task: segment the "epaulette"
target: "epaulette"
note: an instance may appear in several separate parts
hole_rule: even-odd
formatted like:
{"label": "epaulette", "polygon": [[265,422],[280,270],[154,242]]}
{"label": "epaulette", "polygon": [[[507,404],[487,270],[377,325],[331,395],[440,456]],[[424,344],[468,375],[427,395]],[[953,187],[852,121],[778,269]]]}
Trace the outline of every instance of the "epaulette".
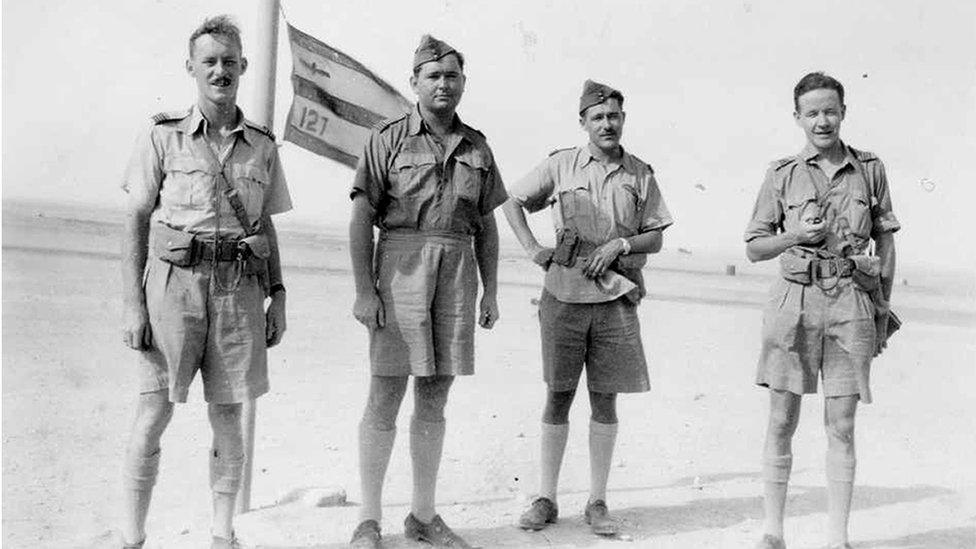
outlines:
{"label": "epaulette", "polygon": [[254,130],[270,138],[272,142],[276,141],[275,135],[273,133],[269,128],[265,126],[244,118],[244,124]]}
{"label": "epaulette", "polygon": [[850,150],[859,161],[864,162],[868,162],[878,160],[878,158],[875,154],[871,152],[858,150],[852,147],[849,147]]}
{"label": "epaulette", "polygon": [[565,151],[574,150],[572,149],[574,148],[570,147],[568,148],[564,148],[556,149],[551,152],[550,152],[548,156],[551,157],[557,154],[558,153]]}
{"label": "epaulette", "polygon": [[462,122],[462,125],[467,129],[473,132],[483,138],[487,139],[485,135],[479,130],[468,125]]}
{"label": "epaulette", "polygon": [[771,166],[774,171],[781,169],[795,162],[797,157],[791,156],[776,160],[771,163]]}
{"label": "epaulette", "polygon": [[386,119],[374,125],[374,129],[379,132],[381,132],[387,129],[394,124],[408,118],[409,113],[403,113],[401,116],[392,118]]}
{"label": "epaulette", "polygon": [[173,121],[181,120],[190,115],[192,109],[186,109],[188,110],[161,112],[156,114],[151,117],[153,124],[160,124]]}

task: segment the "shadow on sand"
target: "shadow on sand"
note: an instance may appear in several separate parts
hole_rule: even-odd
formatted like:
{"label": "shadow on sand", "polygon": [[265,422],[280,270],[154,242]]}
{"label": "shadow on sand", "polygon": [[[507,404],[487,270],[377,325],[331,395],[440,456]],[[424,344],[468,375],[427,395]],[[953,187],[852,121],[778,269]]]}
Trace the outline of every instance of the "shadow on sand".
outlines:
{"label": "shadow on sand", "polygon": [[[700,530],[725,528],[750,520],[760,520],[762,516],[760,496],[721,499],[709,498],[695,500],[679,505],[645,506],[613,509],[613,513],[621,527],[621,534],[636,542],[656,537]],[[559,522],[543,531],[530,533],[509,525],[490,528],[456,529],[471,543],[485,547],[543,547],[560,546],[583,547],[594,545],[604,540],[592,536],[580,516],[573,514],[561,518]],[[853,510],[862,510],[953,494],[951,490],[933,486],[917,486],[902,488],[858,486],[854,494]],[[911,534],[902,538],[858,543],[858,547],[972,547],[973,529],[959,528]],[[824,487],[792,486],[787,506],[788,517],[795,517],[826,512],[826,497]],[[383,538],[385,548],[430,547],[407,540],[398,532],[391,532]],[[348,547],[346,543],[295,546],[257,545],[258,549],[322,549]],[[720,474],[702,480],[713,482],[756,475],[748,474]],[[680,479],[668,487],[690,486],[691,479]],[[659,486],[642,490],[661,490]],[[622,491],[637,491],[642,489],[633,488]]]}

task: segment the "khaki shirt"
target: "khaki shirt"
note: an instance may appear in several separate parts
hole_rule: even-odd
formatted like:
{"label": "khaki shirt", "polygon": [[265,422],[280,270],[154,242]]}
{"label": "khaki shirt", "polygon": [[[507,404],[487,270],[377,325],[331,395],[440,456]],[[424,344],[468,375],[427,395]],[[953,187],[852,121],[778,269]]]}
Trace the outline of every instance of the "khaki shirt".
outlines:
{"label": "khaki shirt", "polygon": [[[154,123],[147,132],[140,136],[124,175],[122,187],[128,194],[130,203],[153,208],[152,221],[163,223],[173,228],[204,236],[212,236],[218,227],[221,237],[238,238],[245,234],[229,202],[218,187],[221,166],[206,137],[207,122],[196,105],[184,113],[154,117]],[[237,190],[252,226],[259,218],[289,211],[292,204],[274,140],[262,127],[246,120],[238,110],[240,123],[232,132],[232,148],[227,151],[224,166],[230,184]]]}
{"label": "khaki shirt", "polygon": [[453,131],[440,142],[427,128],[416,106],[410,113],[389,122],[372,132],[358,165],[350,194],[353,199],[362,192],[375,211],[374,224],[384,230],[404,229],[469,234],[474,234],[481,229],[481,218],[506,201],[507,195],[491,150],[484,135],[455,118]]}
{"label": "khaki shirt", "polygon": [[[551,205],[555,230],[572,227],[578,230],[582,239],[592,244],[600,245],[618,237],[628,237],[655,230],[663,230],[673,223],[650,166],[625,150],[619,162],[602,163],[592,155],[588,146],[557,150],[511,188],[510,196],[528,211],[533,213]],[[628,292],[626,285],[617,287],[607,280],[593,280],[583,277],[581,261],[570,269],[553,263],[547,271],[545,288],[561,301],[583,303],[610,301]],[[636,279],[643,295],[643,282],[639,270],[647,256],[636,254],[624,262],[635,262],[627,278]]]}
{"label": "khaki shirt", "polygon": [[820,248],[836,256],[845,257],[864,254],[871,238],[886,232],[896,232],[901,226],[892,210],[891,197],[883,163],[875,154],[844,146],[847,152],[844,162],[831,181],[816,163],[818,152],[809,144],[798,155],[774,162],[767,172],[744,236],[746,243],[761,236],[770,236],[793,229],[806,217],[819,217],[827,222],[827,237]]}

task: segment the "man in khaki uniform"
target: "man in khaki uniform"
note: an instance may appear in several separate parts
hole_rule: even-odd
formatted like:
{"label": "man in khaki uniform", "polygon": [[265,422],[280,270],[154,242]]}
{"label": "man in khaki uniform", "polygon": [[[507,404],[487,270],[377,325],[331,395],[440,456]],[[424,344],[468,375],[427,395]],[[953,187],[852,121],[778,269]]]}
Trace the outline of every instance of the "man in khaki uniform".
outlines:
{"label": "man in khaki uniform", "polygon": [[[497,319],[496,282],[498,236],[493,211],[507,196],[490,148],[483,134],[461,122],[455,111],[464,90],[464,56],[449,45],[425,34],[415,54],[411,85],[419,100],[415,109],[373,131],[358,167],[352,189],[353,211],[350,227],[350,246],[357,293],[353,315],[369,329],[371,372],[369,395],[360,428],[360,470],[363,506],[351,543],[355,547],[381,547],[382,488],[394,441],[396,417],[410,376],[414,376],[415,407],[409,430],[414,483],[411,510],[404,523],[406,537],[445,547],[470,547],[447,526],[435,510],[435,490],[445,431],[444,410],[454,376],[474,373],[474,312],[480,271],[483,288],[478,324],[489,330]],[[374,245],[373,226],[380,228],[379,241]]]}
{"label": "man in khaki uniform", "polygon": [[[140,352],[140,397],[124,465],[125,547],[142,547],[146,537],[144,526],[160,460],[160,439],[172,415],[174,402],[185,402],[192,378],[200,370],[213,433],[210,474],[213,499],[212,548],[237,547],[231,523],[244,460],[241,426],[241,403],[268,392],[266,348],[278,344],[285,330],[285,300],[275,231],[270,216],[290,210],[291,201],[270,130],[245,119],[236,104],[239,79],[246,69],[239,30],[226,15],[208,19],[190,35],[186,69],[198,86],[198,101],[188,110],[156,115],[137,144],[122,183],[128,197],[123,250],[124,319],[123,343]],[[265,313],[264,302],[270,294],[270,304]]]}
{"label": "man in khaki uniform", "polygon": [[[848,524],[855,468],[854,421],[858,401],[871,402],[869,375],[871,361],[886,345],[895,262],[894,233],[901,227],[893,211],[883,163],[876,155],[850,147],[840,140],[840,128],[846,114],[843,85],[824,73],[809,73],[794,88],[795,118],[808,140],[801,153],[774,162],[768,170],[745,234],[747,256],[752,262],[779,258],[782,277],[777,281],[764,313],[762,347],[756,383],[769,389],[770,412],[763,460],[765,532],[758,548],[784,549],[783,523],[788,481],[792,464],[791,440],[798,423],[802,394],[817,392],[818,376],[822,378],[825,401],[825,424],[828,436],[826,463],[829,543],[832,548],[848,547]],[[868,254],[872,241],[875,254]]]}
{"label": "man in khaki uniform", "polygon": [[[606,507],[606,487],[617,430],[616,393],[649,391],[649,384],[636,307],[645,293],[641,270],[648,254],[660,251],[663,231],[673,223],[649,165],[623,149],[620,143],[625,117],[622,94],[611,87],[587,80],[579,102],[580,125],[590,138],[585,146],[558,150],[512,187],[503,210],[518,239],[533,260],[547,272],[540,307],[544,379],[548,385],[541,437],[541,478],[539,495],[520,519],[521,528],[538,531],[558,518],[556,499],[558,475],[568,435],[568,414],[585,364],[592,413],[589,438],[591,469],[590,497],[583,514],[595,534],[612,535],[617,529]],[[551,206],[558,243],[555,250],[541,247],[528,226],[524,210],[535,212]]]}

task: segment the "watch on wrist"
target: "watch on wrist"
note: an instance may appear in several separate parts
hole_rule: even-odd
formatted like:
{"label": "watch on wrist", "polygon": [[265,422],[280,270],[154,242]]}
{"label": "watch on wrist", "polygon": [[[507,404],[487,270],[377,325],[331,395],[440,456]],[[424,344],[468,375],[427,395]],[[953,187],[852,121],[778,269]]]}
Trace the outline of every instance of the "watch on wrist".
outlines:
{"label": "watch on wrist", "polygon": [[623,248],[622,255],[626,255],[630,254],[631,250],[631,246],[629,242],[626,238],[620,236],[619,241],[620,241]]}
{"label": "watch on wrist", "polygon": [[285,292],[286,290],[284,285],[283,284],[279,282],[271,285],[269,291],[269,295],[273,295],[279,292]]}

